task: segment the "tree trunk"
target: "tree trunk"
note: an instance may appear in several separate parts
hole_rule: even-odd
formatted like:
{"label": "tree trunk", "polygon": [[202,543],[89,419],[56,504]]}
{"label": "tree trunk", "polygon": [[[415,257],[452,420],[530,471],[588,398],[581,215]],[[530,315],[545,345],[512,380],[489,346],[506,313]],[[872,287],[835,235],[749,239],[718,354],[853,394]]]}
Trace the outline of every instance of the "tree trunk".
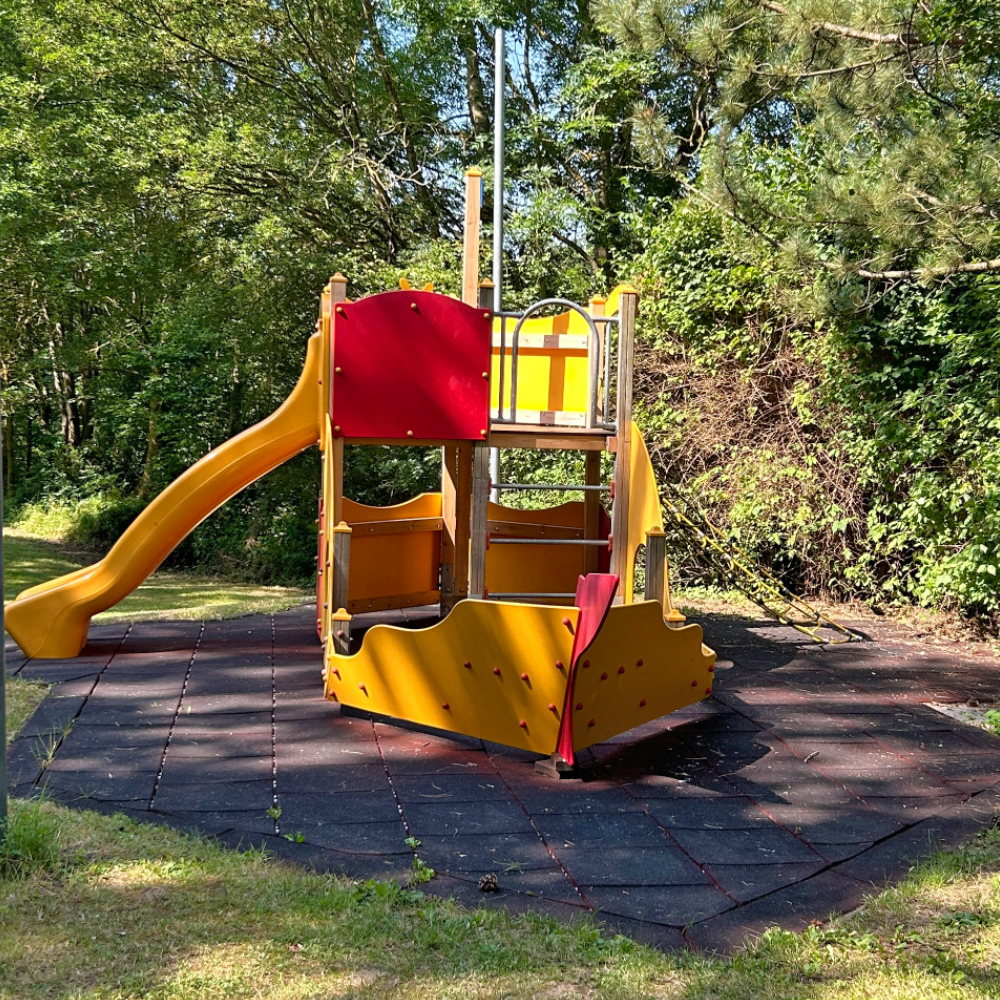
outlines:
{"label": "tree trunk", "polygon": [[465,63],[466,90],[473,140],[489,135],[491,122],[486,102],[474,22],[459,26],[457,41]]}
{"label": "tree trunk", "polygon": [[149,401],[149,417],[146,452],[144,462],[144,468],[139,493],[146,494],[152,486],[156,459],[160,450],[160,442],[158,436],[158,418],[162,410],[162,400],[154,398]]}
{"label": "tree trunk", "polygon": [[431,236],[436,239],[439,234],[437,207],[431,197],[424,180],[412,134],[407,121],[388,57],[380,34],[371,0],[362,0],[369,36],[383,82],[392,105],[401,134],[408,168],[415,187],[417,201],[426,212]]}

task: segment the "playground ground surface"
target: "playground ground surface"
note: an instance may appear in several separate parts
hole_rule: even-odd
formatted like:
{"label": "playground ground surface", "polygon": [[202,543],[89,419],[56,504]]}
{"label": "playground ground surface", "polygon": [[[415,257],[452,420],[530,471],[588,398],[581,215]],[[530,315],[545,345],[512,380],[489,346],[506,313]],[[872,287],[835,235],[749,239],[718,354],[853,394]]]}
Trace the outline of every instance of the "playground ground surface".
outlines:
{"label": "playground ground surface", "polygon": [[[720,654],[715,697],[587,752],[587,782],[554,782],[535,773],[532,754],[342,713],[320,697],[319,656],[310,607],[219,622],[154,622],[95,626],[82,657],[67,661],[25,661],[12,649],[8,665],[13,675],[54,685],[10,748],[11,781],[17,797],[44,792],[57,802],[198,831],[228,846],[263,846],[273,855],[353,878],[408,880],[423,865],[438,873],[422,890],[464,902],[567,918],[597,914],[607,929],[667,949],[730,950],[773,924],[795,931],[854,908],[880,886],[900,878],[936,849],[964,843],[992,822],[1000,790],[1000,740],[934,712],[923,703],[997,699],[997,663],[982,647],[923,642],[889,626],[868,626],[867,642],[831,648],[816,648],[795,631],[754,620],[718,617],[705,621],[706,639]],[[477,884],[487,872],[497,875],[501,892],[484,897]],[[420,610],[403,616],[416,624]]]}

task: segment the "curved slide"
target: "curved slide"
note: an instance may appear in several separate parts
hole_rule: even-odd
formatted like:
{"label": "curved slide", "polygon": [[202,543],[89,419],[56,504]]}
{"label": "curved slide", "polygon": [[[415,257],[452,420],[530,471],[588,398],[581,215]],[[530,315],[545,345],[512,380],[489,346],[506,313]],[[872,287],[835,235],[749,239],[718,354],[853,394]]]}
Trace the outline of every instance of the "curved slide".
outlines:
{"label": "curved slide", "polygon": [[319,440],[318,413],[321,350],[320,335],[310,337],[303,371],[290,396],[272,415],[211,451],[166,488],[135,520],[100,562],[22,592],[6,609],[5,626],[27,656],[41,658],[70,658],[78,655],[85,644],[91,616],[118,603],[143,582],[190,531],[236,493]]}

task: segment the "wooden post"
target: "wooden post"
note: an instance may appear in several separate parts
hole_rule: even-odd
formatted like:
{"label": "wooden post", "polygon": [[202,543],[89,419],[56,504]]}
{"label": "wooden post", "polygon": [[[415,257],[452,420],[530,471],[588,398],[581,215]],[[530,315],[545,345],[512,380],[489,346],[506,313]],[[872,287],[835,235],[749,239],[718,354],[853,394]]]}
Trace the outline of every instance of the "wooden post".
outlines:
{"label": "wooden post", "polygon": [[[584,496],[584,539],[599,539],[601,495],[598,490],[586,490]],[[586,451],[584,455],[585,484],[589,486],[600,486],[602,451]],[[597,572],[599,567],[599,549],[595,546],[584,546],[584,557],[585,573]]]}
{"label": "wooden post", "polygon": [[327,462],[329,467],[330,497],[330,520],[331,526],[341,523],[343,519],[343,492],[344,470],[344,439],[340,437],[335,437],[331,436]]}
{"label": "wooden post", "polygon": [[469,569],[469,596],[473,598],[483,598],[485,591],[486,547],[487,522],[489,497],[489,448],[487,442],[474,442],[473,447],[471,533],[471,545]]}
{"label": "wooden post", "polygon": [[[587,427],[593,426],[593,415],[590,410],[590,399],[596,399],[598,412],[601,406],[600,382],[603,369],[603,341],[606,331],[606,324],[594,324],[597,331],[596,342],[588,342],[588,410],[586,422]],[[595,297],[590,300],[590,316],[595,317],[605,317],[606,298],[601,297]],[[595,373],[593,377],[597,385],[591,385],[591,373]],[[596,353],[596,366],[593,360]]]}
{"label": "wooden post", "polygon": [[331,634],[333,649],[339,655],[350,655],[351,631],[352,616],[344,608],[340,608],[331,615]]}
{"label": "wooden post", "polygon": [[646,532],[645,544],[646,548],[645,565],[645,591],[644,596],[646,600],[654,600],[663,605],[665,588],[666,536],[662,529],[654,528]]}
{"label": "wooden post", "polygon": [[633,603],[634,567],[628,564],[629,491],[631,463],[632,384],[634,356],[634,334],[638,292],[629,285],[621,290],[619,309],[619,336],[616,399],[617,448],[614,481],[615,490],[612,517],[613,550],[611,563],[613,572],[620,576],[619,595],[625,603]]}
{"label": "wooden post", "polygon": [[657,600],[662,605],[665,619],[669,627],[681,627],[686,621],[686,617],[672,605],[669,581],[669,565],[666,553],[666,536],[662,529],[655,528],[646,532],[646,541],[645,600]]}
{"label": "wooden post", "polygon": [[464,236],[463,237],[463,265],[462,302],[475,307],[478,303],[479,259],[480,251],[480,224],[482,197],[482,172],[475,168],[466,171]]}
{"label": "wooden post", "polygon": [[349,596],[350,547],[352,531],[349,525],[342,521],[333,528],[332,547],[332,584],[330,594],[330,612],[349,608]]}
{"label": "wooden post", "polygon": [[442,613],[447,614],[456,602],[468,596],[469,545],[471,522],[472,472],[472,444],[464,442],[454,446],[445,446],[442,467],[442,519],[443,523],[441,557],[441,597]]}

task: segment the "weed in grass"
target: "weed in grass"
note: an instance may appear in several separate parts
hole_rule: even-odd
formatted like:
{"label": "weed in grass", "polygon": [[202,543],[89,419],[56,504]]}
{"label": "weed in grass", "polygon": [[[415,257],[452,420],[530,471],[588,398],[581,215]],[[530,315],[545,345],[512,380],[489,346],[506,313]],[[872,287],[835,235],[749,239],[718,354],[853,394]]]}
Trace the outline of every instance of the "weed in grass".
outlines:
{"label": "weed in grass", "polygon": [[0,828],[0,879],[8,880],[21,879],[35,872],[55,870],[59,861],[58,826],[51,814],[44,811],[40,802],[36,800],[28,802],[14,801],[10,803],[10,810],[6,825]]}
{"label": "weed in grass", "polygon": [[421,841],[417,838],[412,836],[405,838],[405,842],[415,853],[413,864],[413,869],[409,880],[411,885],[425,884],[436,877],[436,871],[425,863],[416,853],[417,849],[421,846]]}
{"label": "weed in grass", "polygon": [[54,759],[59,747],[72,728],[74,720],[70,719],[59,729],[55,729],[46,734],[39,734],[39,743],[33,748],[32,752],[41,770],[45,771]]}
{"label": "weed in grass", "polygon": [[414,856],[413,863],[413,871],[410,877],[411,884],[417,885],[426,883],[432,880],[436,877],[436,871],[425,863],[419,856]]}
{"label": "weed in grass", "polygon": [[988,710],[984,716],[984,720],[994,734],[1000,736],[1000,711],[994,710]]}

